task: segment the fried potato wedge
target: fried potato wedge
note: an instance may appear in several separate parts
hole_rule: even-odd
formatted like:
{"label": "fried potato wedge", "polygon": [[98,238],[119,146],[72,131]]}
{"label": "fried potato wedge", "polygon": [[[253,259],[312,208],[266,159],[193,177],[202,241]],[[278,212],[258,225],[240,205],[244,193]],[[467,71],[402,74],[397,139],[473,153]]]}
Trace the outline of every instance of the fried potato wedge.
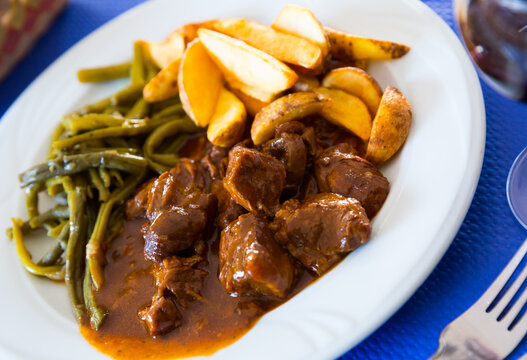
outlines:
{"label": "fried potato wedge", "polygon": [[365,60],[388,60],[400,58],[406,54],[411,49],[408,46],[388,41],[360,37],[338,31],[333,29],[325,28],[330,44],[330,52],[333,57],[344,61]]}
{"label": "fried potato wedge", "polygon": [[374,117],[377,111],[381,98],[383,94],[381,88],[375,79],[362,69],[351,67],[344,67],[332,70],[325,76],[322,82],[322,86],[332,88],[343,90],[350,94],[357,96],[365,103],[369,110],[371,116]]}
{"label": "fried potato wedge", "polygon": [[180,66],[180,59],[174,61],[164,68],[146,84],[143,90],[143,97],[148,102],[155,102],[165,100],[177,95],[179,91],[177,82],[177,78]]}
{"label": "fried potato wedge", "polygon": [[287,122],[300,119],[312,114],[320,112],[331,103],[330,99],[322,94],[311,92],[297,92],[279,98],[263,108],[255,117],[251,129],[251,137],[255,145],[260,145],[265,141],[273,137],[275,128],[280,125]]}
{"label": "fried potato wedge", "polygon": [[319,47],[306,39],[296,36],[287,34],[277,31],[270,27],[251,20],[239,18],[231,18],[215,21],[212,25],[213,29],[224,34],[243,41],[252,46],[284,62],[297,65],[305,68],[312,69],[320,66],[322,61],[322,53]]}
{"label": "fried potato wedge", "polygon": [[325,31],[320,23],[309,9],[294,5],[286,5],[281,10],[277,17],[273,20],[272,27],[273,29],[289,34],[299,36],[313,42],[320,47],[324,58],[329,54],[329,42]]}
{"label": "fried potato wedge", "polygon": [[293,87],[293,91],[298,92],[307,91],[311,91],[319,87],[320,85],[320,81],[315,77],[303,76],[299,76],[298,80],[297,81]]}
{"label": "fried potato wedge", "polygon": [[204,28],[213,29],[213,24],[218,20],[214,19],[198,23],[192,23],[184,24],[173,31],[182,35],[186,44],[191,42],[198,37],[197,32],[199,28]]}
{"label": "fried potato wedge", "polygon": [[332,100],[329,106],[323,108],[320,113],[327,120],[335,124],[345,128],[365,141],[369,139],[370,136],[372,120],[367,107],[359,98],[344,91],[336,89],[331,89],[323,87],[320,87],[314,91]]}
{"label": "fried potato wedge", "polygon": [[183,108],[187,114],[198,126],[203,127],[207,126],[215,110],[219,94],[222,87],[222,78],[220,70],[211,58],[202,43],[197,39],[188,45],[183,56],[179,70],[178,79],[179,94]]}
{"label": "fried potato wedge", "polygon": [[244,104],[231,92],[224,88],[222,88],[218,98],[215,111],[210,121],[207,131],[207,137],[209,141],[215,145],[223,147],[231,147],[242,139],[244,133],[247,114]]}
{"label": "fried potato wedge", "polygon": [[231,88],[233,89],[230,89],[238,98],[244,104],[248,114],[253,117],[264,107],[270,103],[270,101],[268,102],[264,102],[250,96],[237,89]]}
{"label": "fried potato wedge", "polygon": [[166,67],[174,61],[181,59],[182,56],[185,49],[185,43],[183,35],[177,32],[172,32],[163,42],[152,42],[142,41],[143,48],[147,57],[157,66],[162,69]]}
{"label": "fried potato wedge", "polygon": [[268,101],[275,95],[293,86],[298,77],[296,73],[283,63],[268,54],[249,45],[242,41],[218,32],[202,28],[198,29],[199,38],[211,56],[217,64],[231,86],[238,89],[251,96],[262,101]]}
{"label": "fried potato wedge", "polygon": [[366,159],[376,164],[384,163],[395,154],[405,142],[410,130],[412,118],[412,114],[411,107],[404,95],[395,87],[389,86],[385,91],[382,97],[377,114],[373,121],[371,136],[367,148]]}

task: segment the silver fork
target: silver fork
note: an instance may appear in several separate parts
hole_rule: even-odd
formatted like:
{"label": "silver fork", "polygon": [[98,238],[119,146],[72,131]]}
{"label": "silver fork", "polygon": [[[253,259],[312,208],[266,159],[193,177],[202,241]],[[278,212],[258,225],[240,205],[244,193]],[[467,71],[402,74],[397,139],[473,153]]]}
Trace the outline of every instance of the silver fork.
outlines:
{"label": "silver fork", "polygon": [[429,359],[454,360],[496,360],[505,358],[516,348],[527,332],[527,312],[511,329],[511,325],[527,301],[527,291],[523,291],[511,306],[506,314],[502,315],[502,313],[527,278],[527,267],[525,267],[492,309],[488,309],[519,265],[527,252],[527,238],[518,251],[497,278],[481,297],[467,310],[444,329],[440,335],[438,351]]}

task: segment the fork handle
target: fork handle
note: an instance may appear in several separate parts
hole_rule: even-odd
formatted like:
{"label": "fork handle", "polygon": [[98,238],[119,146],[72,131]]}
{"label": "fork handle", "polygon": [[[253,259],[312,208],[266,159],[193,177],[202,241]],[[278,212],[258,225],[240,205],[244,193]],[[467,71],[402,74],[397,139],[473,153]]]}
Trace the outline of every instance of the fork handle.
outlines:
{"label": "fork handle", "polygon": [[440,339],[440,344],[436,352],[429,360],[502,360],[502,358],[475,339],[471,338],[465,338],[461,337],[449,338],[447,342],[443,336]]}
{"label": "fork handle", "polygon": [[428,360],[503,360],[495,354],[491,352],[488,353],[484,351],[482,352],[480,351],[476,352],[469,347],[465,346],[460,347],[455,345],[447,344],[441,344],[434,355]]}

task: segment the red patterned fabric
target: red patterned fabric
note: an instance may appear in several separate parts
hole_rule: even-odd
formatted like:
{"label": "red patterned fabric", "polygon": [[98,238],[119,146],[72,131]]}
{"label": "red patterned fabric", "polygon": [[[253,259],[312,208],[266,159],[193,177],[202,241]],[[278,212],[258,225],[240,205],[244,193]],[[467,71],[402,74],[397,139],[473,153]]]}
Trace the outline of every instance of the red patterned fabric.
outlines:
{"label": "red patterned fabric", "polygon": [[67,0],[0,0],[0,81],[2,81],[14,66],[29,50],[35,42],[49,27],[58,14],[62,11],[67,3]]}

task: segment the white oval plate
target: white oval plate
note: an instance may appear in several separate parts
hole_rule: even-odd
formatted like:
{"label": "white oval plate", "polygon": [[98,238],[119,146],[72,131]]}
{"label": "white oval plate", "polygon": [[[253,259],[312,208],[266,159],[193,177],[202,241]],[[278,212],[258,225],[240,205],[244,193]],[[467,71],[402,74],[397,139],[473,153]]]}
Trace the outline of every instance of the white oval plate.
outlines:
{"label": "white oval plate", "polygon": [[[402,151],[382,169],[392,183],[389,197],[374,221],[371,241],[350,255],[333,270],[285,304],[263,317],[249,333],[237,342],[213,355],[213,359],[330,359],[342,354],[371,333],[407,300],[433,269],[454,237],[470,204],[480,174],[485,144],[485,113],[480,86],[472,65],[451,29],[432,11],[417,0],[331,0],[297,0],[298,4],[311,8],[323,25],[361,35],[409,44],[412,49],[402,60],[374,63],[370,70],[382,86],[395,85],[406,95],[413,108],[414,117],[410,135]],[[287,1],[259,1],[226,0],[186,1],[157,0],[144,3],[100,28],[63,55],[30,85],[7,112],[0,124],[2,183],[0,190],[0,229],[8,228],[10,215],[25,217],[22,192],[18,187],[16,174],[44,158],[51,130],[63,114],[106,95],[124,85],[118,82],[106,85],[82,85],[76,82],[76,69],[124,61],[131,57],[132,43],[137,38],[160,40],[171,30],[184,23],[220,17],[245,17],[269,24]],[[0,243],[0,276],[2,320],[0,324],[0,357],[12,359],[105,359],[79,335],[71,310],[64,286],[30,276],[20,267],[12,243],[3,239]]]}

